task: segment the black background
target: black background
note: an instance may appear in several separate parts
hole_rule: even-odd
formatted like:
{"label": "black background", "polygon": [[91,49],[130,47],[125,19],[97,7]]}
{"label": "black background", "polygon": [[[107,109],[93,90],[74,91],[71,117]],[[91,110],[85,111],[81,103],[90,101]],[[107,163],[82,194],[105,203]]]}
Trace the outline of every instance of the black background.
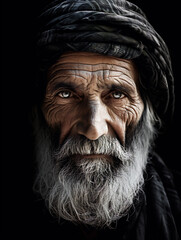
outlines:
{"label": "black background", "polygon": [[[1,45],[2,50],[1,69],[1,128],[3,133],[1,143],[2,195],[1,195],[3,215],[2,220],[6,235],[13,234],[23,238],[22,231],[25,230],[31,231],[32,218],[33,200],[32,187],[34,167],[32,160],[32,149],[31,130],[29,124],[29,112],[32,100],[34,95],[32,83],[34,78],[34,47],[33,43],[36,26],[35,19],[40,7],[47,1],[34,0],[26,1],[2,1],[1,12],[2,10]],[[170,168],[177,170],[181,170],[180,163],[180,123],[181,119],[180,110],[180,74],[181,70],[180,61],[180,15],[179,10],[180,8],[179,1],[174,0],[170,1],[161,0],[153,1],[138,0],[134,2],[145,12],[149,21],[166,42],[171,54],[173,70],[175,79],[175,89],[176,101],[175,112],[173,120],[161,134],[156,142],[156,148],[158,152]]]}

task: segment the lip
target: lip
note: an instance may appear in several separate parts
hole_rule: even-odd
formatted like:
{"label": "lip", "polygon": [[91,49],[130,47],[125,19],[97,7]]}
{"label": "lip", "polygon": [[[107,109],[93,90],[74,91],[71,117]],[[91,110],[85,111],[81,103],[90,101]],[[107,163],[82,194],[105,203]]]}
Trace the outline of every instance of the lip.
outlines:
{"label": "lip", "polygon": [[104,159],[110,161],[112,161],[112,156],[103,154],[93,154],[81,155],[77,154],[79,155],[73,155],[73,158],[81,160],[79,159],[88,159],[92,160],[99,159]]}

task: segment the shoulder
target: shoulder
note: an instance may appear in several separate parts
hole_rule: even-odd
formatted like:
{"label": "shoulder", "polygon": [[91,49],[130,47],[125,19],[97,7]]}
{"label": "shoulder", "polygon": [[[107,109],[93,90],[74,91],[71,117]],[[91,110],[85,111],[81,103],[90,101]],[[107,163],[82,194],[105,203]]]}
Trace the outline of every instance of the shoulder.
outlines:
{"label": "shoulder", "polygon": [[168,216],[172,216],[170,217],[174,219],[176,226],[181,220],[181,189],[180,185],[181,179],[181,173],[177,170],[175,170],[169,169],[162,159],[156,153],[152,153],[149,158],[146,172],[147,176],[145,186],[147,194],[151,199],[155,201],[155,205],[158,205],[157,208],[162,211],[163,215]]}
{"label": "shoulder", "polygon": [[172,167],[171,169],[157,153],[153,152],[150,156],[149,158],[148,165],[152,165],[155,170],[156,171],[163,182],[166,188],[167,186],[172,188],[175,189],[180,197],[181,199],[181,184],[180,186],[181,178],[181,171],[178,169]]}

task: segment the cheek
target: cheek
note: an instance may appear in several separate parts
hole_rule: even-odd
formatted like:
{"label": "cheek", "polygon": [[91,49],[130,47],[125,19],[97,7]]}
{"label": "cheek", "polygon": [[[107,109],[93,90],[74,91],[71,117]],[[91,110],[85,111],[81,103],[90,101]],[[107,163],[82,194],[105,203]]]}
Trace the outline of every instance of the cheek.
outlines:
{"label": "cheek", "polygon": [[144,106],[142,102],[140,100],[135,103],[131,103],[130,101],[124,100],[126,101],[122,101],[121,104],[112,104],[109,108],[109,113],[110,115],[113,119],[118,118],[122,121],[128,125],[136,124],[139,120],[142,114]]}
{"label": "cheek", "polygon": [[122,102],[123,103],[119,105],[115,105],[108,109],[110,115],[112,120],[111,123],[112,126],[117,134],[118,135],[125,139],[125,135],[128,130],[134,128],[134,126],[136,126],[140,119],[141,118],[144,107],[144,105],[142,101],[140,100],[135,103],[134,104],[128,101]]}
{"label": "cheek", "polygon": [[140,119],[142,115],[144,107],[144,104],[141,102],[137,103],[139,104],[131,104],[125,107],[126,111],[126,118],[127,116],[126,123],[127,127],[132,128],[135,126],[136,126]]}
{"label": "cheek", "polygon": [[109,123],[109,126],[110,124],[112,130],[114,131],[114,135],[112,136],[116,136],[119,139],[123,146],[125,144],[126,128],[126,123],[122,120],[123,119],[117,116],[114,116]]}
{"label": "cheek", "polygon": [[50,101],[46,101],[43,106],[42,108],[44,115],[45,119],[47,123],[51,128],[56,129],[56,128],[60,129],[60,135],[61,133],[60,139],[64,138],[62,136],[66,135],[66,133],[70,131],[70,130],[77,118],[77,112],[78,114],[77,107],[78,106],[74,106],[70,103],[71,104],[57,104],[56,102]]}

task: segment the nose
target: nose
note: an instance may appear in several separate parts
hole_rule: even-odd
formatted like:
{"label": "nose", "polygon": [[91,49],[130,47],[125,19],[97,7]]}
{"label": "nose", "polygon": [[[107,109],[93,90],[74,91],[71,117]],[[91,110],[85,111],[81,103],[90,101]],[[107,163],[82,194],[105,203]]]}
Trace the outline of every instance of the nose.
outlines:
{"label": "nose", "polygon": [[99,138],[100,136],[108,134],[108,125],[107,121],[108,115],[107,110],[105,106],[99,102],[91,101],[82,111],[81,117],[78,119],[80,119],[77,124],[77,134],[82,135],[91,140],[95,140]]}

